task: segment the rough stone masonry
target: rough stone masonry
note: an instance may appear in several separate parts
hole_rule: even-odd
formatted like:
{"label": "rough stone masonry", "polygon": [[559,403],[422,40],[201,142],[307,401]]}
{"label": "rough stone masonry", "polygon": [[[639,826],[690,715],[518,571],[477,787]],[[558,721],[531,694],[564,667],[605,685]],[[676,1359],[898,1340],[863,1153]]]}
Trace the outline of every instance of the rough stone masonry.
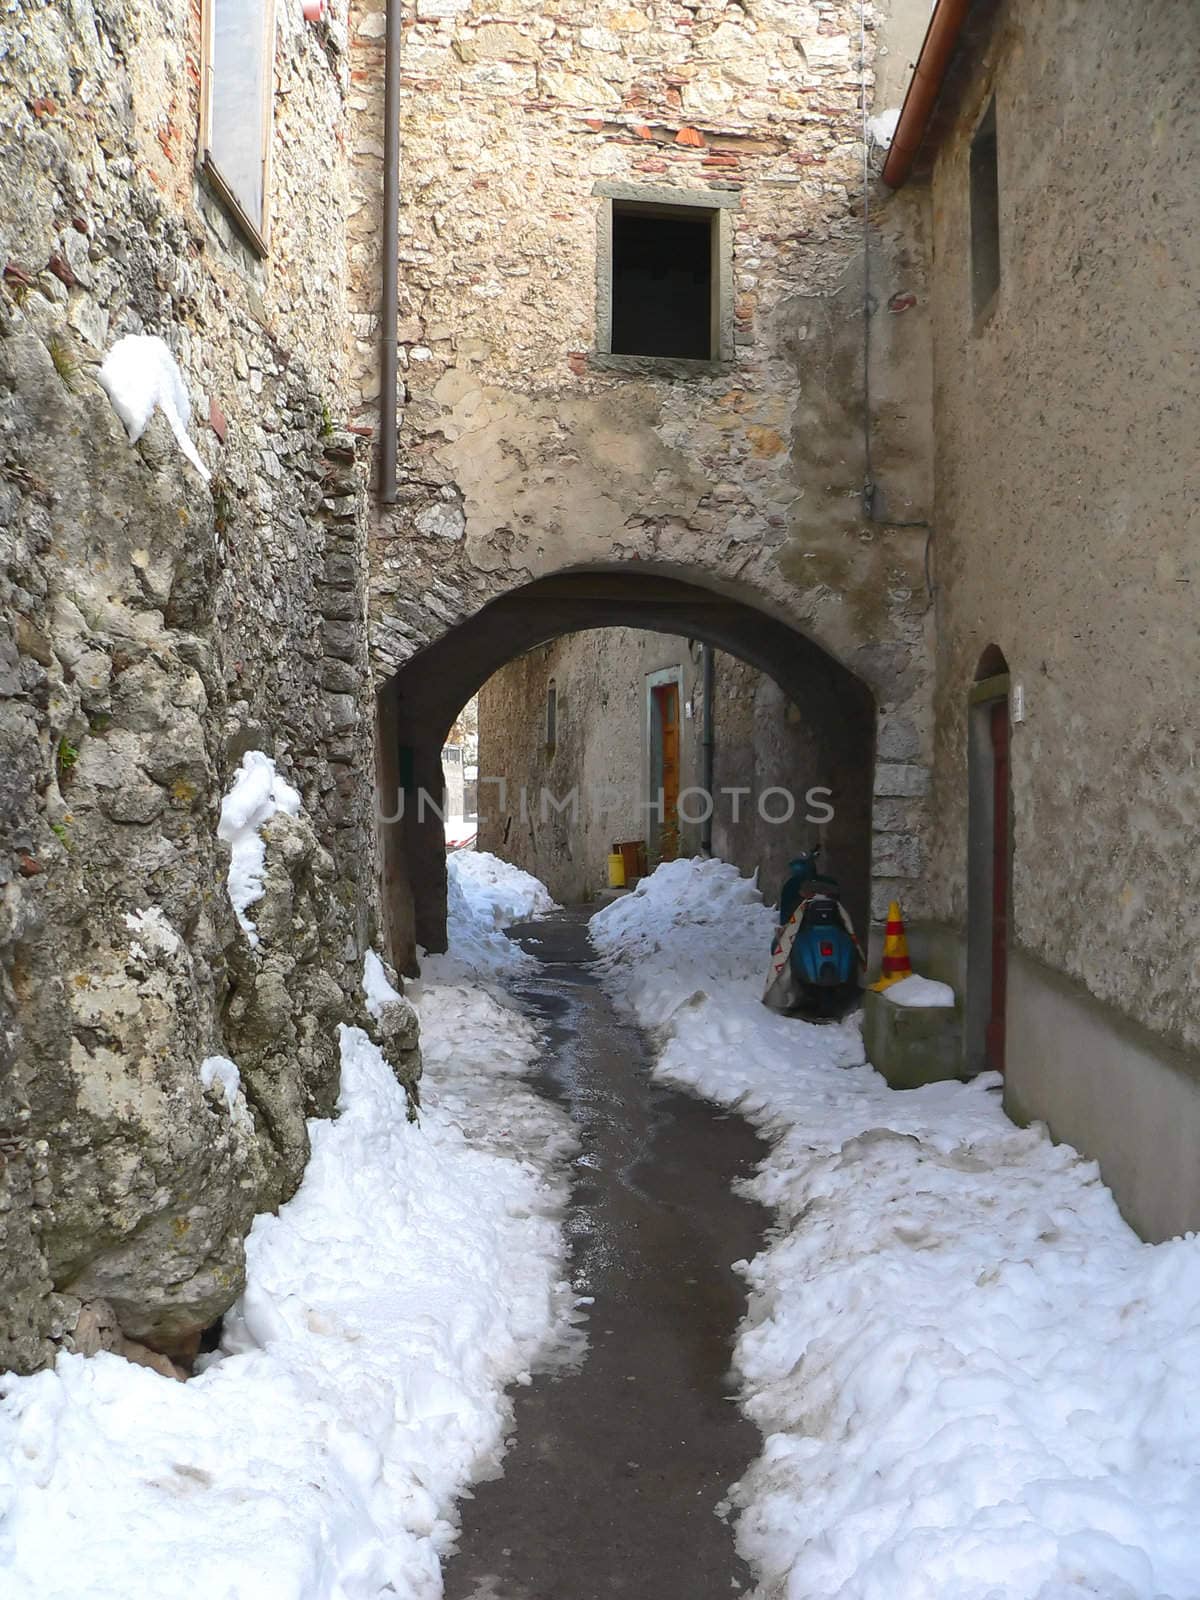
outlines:
{"label": "rough stone masonry", "polygon": [[[342,380],[347,172],[335,138],[349,85],[345,24],[305,25],[298,0],[278,0],[272,164],[276,221],[265,260],[248,248],[197,173],[199,12],[185,0],[51,6],[24,0],[7,8],[0,75],[0,883],[0,1368],[30,1369],[61,1344],[134,1341],[183,1356],[238,1292],[249,1219],[295,1190],[307,1155],[306,1117],[332,1110],[338,1079],[336,1023],[358,1019],[361,954],[372,933],[370,695],[366,672],[364,442],[346,430]],[[304,796],[304,815],[271,824],[255,951],[231,917],[216,810],[244,751],[264,748]],[[134,448],[93,374],[105,349],[127,332],[160,334],[176,354],[192,398],[194,438],[213,475],[207,488],[179,454],[160,416]],[[250,1115],[242,1121],[199,1079],[199,1061],[219,1052],[238,1063]],[[410,1039],[394,1041],[396,1061],[410,1077],[418,1060]]]}

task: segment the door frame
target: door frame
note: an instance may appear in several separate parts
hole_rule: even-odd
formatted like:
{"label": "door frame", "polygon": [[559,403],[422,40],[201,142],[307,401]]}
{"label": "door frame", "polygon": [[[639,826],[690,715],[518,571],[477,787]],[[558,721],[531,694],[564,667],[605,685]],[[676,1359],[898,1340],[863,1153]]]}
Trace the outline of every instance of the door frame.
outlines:
{"label": "door frame", "polygon": [[[968,722],[967,957],[966,990],[964,1013],[964,1067],[969,1076],[989,1070],[988,1031],[992,1008],[995,903],[994,899],[996,827],[995,768],[992,737],[992,716],[997,703],[1009,704],[1010,674],[1000,673],[973,684],[969,694]],[[1012,952],[1012,752],[1010,715],[1005,827],[1006,951]]]}
{"label": "door frame", "polygon": [[656,814],[657,792],[653,785],[654,690],[675,683],[678,693],[678,759],[682,791],[683,757],[683,669],[680,664],[646,674],[644,691],[643,728],[643,790],[646,843],[649,854],[656,854],[661,824]]}

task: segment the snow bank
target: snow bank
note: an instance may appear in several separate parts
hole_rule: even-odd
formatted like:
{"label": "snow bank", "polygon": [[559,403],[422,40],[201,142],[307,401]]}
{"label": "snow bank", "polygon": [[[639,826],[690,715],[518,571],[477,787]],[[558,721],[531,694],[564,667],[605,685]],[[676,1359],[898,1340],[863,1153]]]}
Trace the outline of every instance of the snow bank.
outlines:
{"label": "snow bank", "polygon": [[97,373],[97,378],[125,426],[131,443],[136,443],[143,433],[156,406],[161,408],[182,452],[206,482],[211,478],[187,431],[190,415],[190,402],[182,374],[171,351],[160,337],[148,335],[126,335],[115,342]]}
{"label": "snow bank", "polygon": [[[337,1120],[310,1122],[312,1154],[301,1188],[279,1214],[258,1216],[248,1241],[246,1293],[227,1318],[222,1350],[196,1379],[180,1385],[113,1356],[61,1356],[54,1371],[0,1381],[0,1589],[6,1600],[192,1600],[199,1594],[235,1600],[435,1600],[442,1593],[439,1558],[454,1540],[454,1501],[474,1478],[496,1471],[512,1412],[503,1389],[575,1348],[561,1221],[573,1138],[568,1117],[522,1084],[540,1046],[533,1023],[485,985],[439,988],[427,981],[420,996],[425,1070],[421,1123],[409,1123],[406,1095],[365,1033],[342,1027],[342,1086]],[[209,1079],[237,1095],[233,1063],[209,1059]],[[239,808],[243,830],[257,807]]]}
{"label": "snow bank", "polygon": [[422,958],[422,971],[449,982],[467,978],[518,972],[537,963],[501,932],[506,926],[556,910],[556,904],[539,879],[489,853],[461,850],[447,856],[449,954]]}
{"label": "snow bank", "polygon": [[773,1600],[1194,1600],[1200,1589],[1200,1238],[1146,1247],[1123,1222],[1093,1163],[1004,1117],[995,1077],[895,1093],[865,1064],[854,1024],[818,1027],[770,1014],[758,1003],[768,919],[721,863],[675,863],[591,922],[612,992],[659,1032],[658,1076],[743,1111],[774,1143],[751,1192],[777,1210],[777,1239],[745,1269],[752,1296],[735,1352],[745,1410],[764,1433],[764,1452],[729,1498],[740,1511],[738,1543]]}
{"label": "snow bank", "polygon": [[662,864],[630,893],[611,902],[591,919],[589,928],[595,948],[610,959],[608,966],[623,999],[645,1025],[657,1026],[702,985],[701,998],[729,990],[740,995],[746,972],[756,971],[760,983],[766,972],[775,924],[774,912],[764,905],[756,883],[741,876],[735,867],[717,860],[696,858]]}
{"label": "snow bank", "polygon": [[889,986],[882,991],[889,1002],[904,1007],[953,1007],[955,1003],[954,989],[949,985],[914,974]]}
{"label": "snow bank", "polygon": [[246,914],[247,908],[262,896],[265,865],[265,846],[259,830],[280,810],[293,817],[299,814],[301,803],[299,792],[278,775],[274,760],[260,751],[246,752],[232,787],[222,802],[217,836],[230,845],[231,859],[227,880],[230,899],[240,924],[253,946],[258,946],[259,938],[255,924]]}

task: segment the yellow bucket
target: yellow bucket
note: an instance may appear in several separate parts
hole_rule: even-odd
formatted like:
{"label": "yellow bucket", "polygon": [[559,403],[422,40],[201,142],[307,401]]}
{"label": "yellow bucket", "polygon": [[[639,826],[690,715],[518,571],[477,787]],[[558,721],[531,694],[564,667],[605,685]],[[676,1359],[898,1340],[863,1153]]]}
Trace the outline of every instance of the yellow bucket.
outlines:
{"label": "yellow bucket", "polygon": [[626,880],[624,860],[621,851],[608,854],[608,882],[610,888],[625,888]]}

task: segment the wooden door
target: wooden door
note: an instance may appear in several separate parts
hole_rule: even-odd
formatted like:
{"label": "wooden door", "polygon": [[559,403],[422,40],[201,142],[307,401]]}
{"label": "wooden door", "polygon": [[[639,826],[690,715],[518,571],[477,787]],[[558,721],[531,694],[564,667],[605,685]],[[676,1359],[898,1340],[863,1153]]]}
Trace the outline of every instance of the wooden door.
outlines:
{"label": "wooden door", "polygon": [[992,905],[990,1006],[986,1035],[987,1065],[993,1071],[1004,1072],[1010,878],[1009,863],[1009,710],[1007,698],[996,700],[990,710],[990,728],[993,765],[992,826]]}
{"label": "wooden door", "polygon": [[661,860],[675,860],[678,854],[679,844],[678,802],[679,798],[679,687],[676,682],[654,687],[653,692],[657,714],[656,719],[661,746],[661,763],[663,806],[658,852]]}

